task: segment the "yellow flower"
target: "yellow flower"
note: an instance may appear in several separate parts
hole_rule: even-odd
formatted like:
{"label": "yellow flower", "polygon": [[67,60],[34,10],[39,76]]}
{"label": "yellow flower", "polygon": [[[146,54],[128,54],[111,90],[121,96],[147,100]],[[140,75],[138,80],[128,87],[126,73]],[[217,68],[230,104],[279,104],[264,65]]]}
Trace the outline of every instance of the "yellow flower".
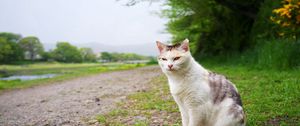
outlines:
{"label": "yellow flower", "polygon": [[285,16],[286,14],[287,17],[291,17],[290,14],[290,13],[289,9],[285,8],[277,8],[279,9],[275,9],[274,8],[273,13],[279,14],[281,16]]}
{"label": "yellow flower", "polygon": [[274,13],[278,14],[285,10],[284,8],[277,8],[279,9],[274,9],[273,12]]}
{"label": "yellow flower", "polygon": [[286,9],[282,8],[280,11],[280,16],[283,16],[281,17],[286,16],[288,16],[286,17],[291,18],[290,12]]}
{"label": "yellow flower", "polygon": [[284,8],[288,9],[292,8],[292,5],[290,4],[286,4],[288,5],[284,5]]}
{"label": "yellow flower", "polygon": [[292,27],[300,25],[300,1],[298,0],[282,0],[282,4],[281,8],[277,8],[272,11],[275,15],[276,16],[271,16],[270,19],[273,22],[281,26],[282,27],[289,27],[294,28]]}

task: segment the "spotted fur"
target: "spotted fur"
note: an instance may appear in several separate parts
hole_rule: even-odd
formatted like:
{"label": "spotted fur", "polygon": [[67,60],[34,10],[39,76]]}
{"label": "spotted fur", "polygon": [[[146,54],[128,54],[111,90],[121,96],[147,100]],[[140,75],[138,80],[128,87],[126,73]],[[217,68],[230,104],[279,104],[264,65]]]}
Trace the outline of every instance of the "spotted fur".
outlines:
{"label": "spotted fur", "polygon": [[181,44],[176,44],[174,45],[167,45],[166,47],[166,51],[171,51],[178,48],[178,46],[179,48]]}
{"label": "spotted fur", "polygon": [[232,98],[235,103],[241,106],[242,106],[242,102],[240,96],[237,91],[237,90],[229,80],[227,80],[225,76],[216,74],[217,73],[209,72],[209,77],[208,75],[209,81],[209,85],[212,91],[213,98],[213,102],[216,104],[221,102],[226,98]]}

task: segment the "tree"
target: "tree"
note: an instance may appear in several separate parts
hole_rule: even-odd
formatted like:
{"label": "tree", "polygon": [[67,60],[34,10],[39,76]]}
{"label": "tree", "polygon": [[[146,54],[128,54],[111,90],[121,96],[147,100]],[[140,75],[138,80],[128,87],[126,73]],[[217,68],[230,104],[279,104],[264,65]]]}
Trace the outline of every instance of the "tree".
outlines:
{"label": "tree", "polygon": [[52,54],[54,59],[61,62],[82,62],[82,58],[80,52],[77,48],[77,47],[72,45],[67,42],[59,42],[56,44],[56,48],[53,50]]}
{"label": "tree", "polygon": [[22,60],[24,55],[22,50],[17,43],[22,37],[20,37],[22,36],[17,34],[11,33],[7,33],[3,32],[5,33],[0,33],[0,63],[10,63],[16,61]]}
{"label": "tree", "polygon": [[21,38],[22,40],[22,36],[18,34],[10,33],[6,32],[2,32],[1,34],[0,32],[0,37],[5,38],[7,42],[8,41],[17,43]]}
{"label": "tree", "polygon": [[44,50],[43,46],[38,38],[33,36],[28,36],[30,37],[26,37],[20,40],[19,43],[18,43],[25,53],[25,58],[27,58],[31,60],[35,60],[39,57],[37,56],[41,56],[41,55],[44,51]]}
{"label": "tree", "polygon": [[0,62],[3,63],[9,62],[9,55],[10,57],[13,53],[12,47],[11,46],[8,41],[7,42],[4,38],[0,38]]}
{"label": "tree", "polygon": [[41,60],[44,61],[49,61],[53,60],[53,58],[52,54],[53,54],[51,50],[47,52],[46,51],[42,53],[41,54]]}
{"label": "tree", "polygon": [[100,59],[101,58],[103,60],[112,61],[113,57],[110,53],[106,52],[102,52],[101,55]]}
{"label": "tree", "polygon": [[[251,38],[253,27],[256,22],[257,16],[259,14],[259,10],[264,1],[265,0],[166,0],[164,4],[170,6],[163,11],[162,16],[166,17],[170,20],[167,24],[167,31],[172,34],[172,42],[180,42],[186,38],[190,39],[190,45],[194,55],[202,54],[217,55],[221,55],[229,53],[241,52],[255,45],[252,43]],[[134,5],[142,1],[149,1],[153,2],[156,0],[128,0],[128,5]]]}
{"label": "tree", "polygon": [[80,51],[82,59],[84,62],[95,62],[96,60],[96,56],[91,48],[80,48]]}
{"label": "tree", "polygon": [[205,54],[220,55],[233,52],[240,52],[252,46],[251,39],[251,31],[253,27],[260,5],[264,0],[199,0],[168,0],[167,3],[171,8],[164,11],[163,15],[169,18],[170,20],[167,25],[168,26],[167,30],[173,35],[173,39],[177,42],[187,38],[191,39],[191,44],[192,48],[194,54],[203,53]]}
{"label": "tree", "polygon": [[102,60],[106,60],[112,62],[121,61],[136,60],[144,60],[149,59],[151,58],[147,57],[133,53],[118,53],[114,52],[112,53],[106,52],[102,52],[101,54],[101,58]]}

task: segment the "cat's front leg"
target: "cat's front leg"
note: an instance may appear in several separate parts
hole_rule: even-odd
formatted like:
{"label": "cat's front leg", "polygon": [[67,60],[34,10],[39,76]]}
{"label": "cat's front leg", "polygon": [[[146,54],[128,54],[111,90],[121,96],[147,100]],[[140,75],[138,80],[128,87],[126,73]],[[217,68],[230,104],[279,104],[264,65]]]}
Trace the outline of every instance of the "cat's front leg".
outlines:
{"label": "cat's front leg", "polygon": [[205,124],[205,117],[202,116],[205,114],[200,111],[199,112],[199,108],[193,108],[188,110],[189,118],[189,125],[187,126],[204,126]]}
{"label": "cat's front leg", "polygon": [[187,110],[182,106],[178,105],[179,107],[179,108],[181,115],[182,122],[182,126],[190,126],[188,125],[189,123],[189,115]]}
{"label": "cat's front leg", "polygon": [[173,96],[175,101],[177,104],[179,108],[181,116],[182,122],[182,126],[188,126],[189,122],[189,117],[188,110],[184,105],[182,101],[176,96]]}

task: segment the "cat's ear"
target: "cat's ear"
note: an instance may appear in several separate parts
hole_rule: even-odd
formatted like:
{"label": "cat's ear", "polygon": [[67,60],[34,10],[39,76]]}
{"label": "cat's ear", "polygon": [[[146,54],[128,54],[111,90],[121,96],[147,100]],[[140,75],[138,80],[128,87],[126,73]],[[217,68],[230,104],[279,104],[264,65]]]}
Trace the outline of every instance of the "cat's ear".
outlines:
{"label": "cat's ear", "polygon": [[189,41],[190,40],[186,39],[181,43],[180,48],[186,52],[189,51]]}
{"label": "cat's ear", "polygon": [[156,41],[156,43],[160,53],[161,53],[165,50],[166,46],[166,45],[159,41]]}

